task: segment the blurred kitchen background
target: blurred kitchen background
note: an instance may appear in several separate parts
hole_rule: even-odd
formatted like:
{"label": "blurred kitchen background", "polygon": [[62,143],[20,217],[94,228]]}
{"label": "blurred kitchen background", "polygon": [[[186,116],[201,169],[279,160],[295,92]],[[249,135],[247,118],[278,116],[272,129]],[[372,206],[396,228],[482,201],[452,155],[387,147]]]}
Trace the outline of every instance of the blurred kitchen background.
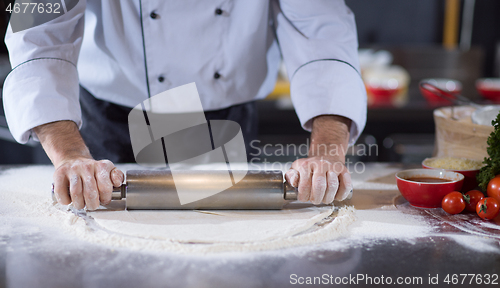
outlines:
{"label": "blurred kitchen background", "polygon": [[[492,103],[492,99],[486,99],[476,90],[476,81],[481,78],[500,77],[500,0],[345,0],[356,16],[362,73],[369,96],[367,124],[358,142],[350,152],[350,161],[369,161],[419,163],[434,153],[434,129],[433,110],[448,103],[431,98],[425,98],[419,90],[419,82],[424,79],[433,78],[451,79],[456,82],[445,81],[446,86],[452,84],[455,89],[472,100],[481,103]],[[309,134],[302,129],[290,101],[288,83],[285,75],[281,75],[274,91],[268,98],[259,102],[259,147],[266,145],[266,155],[260,155],[260,161],[293,161],[298,155],[277,151],[288,144],[300,145],[306,142]],[[0,164],[51,163],[38,143],[31,142],[26,145],[17,144],[9,133],[2,108],[0,112]],[[7,49],[0,43],[0,89],[11,68],[8,60]],[[1,34],[5,32],[9,14],[1,12],[0,27]],[[4,0],[4,5],[13,0]]]}

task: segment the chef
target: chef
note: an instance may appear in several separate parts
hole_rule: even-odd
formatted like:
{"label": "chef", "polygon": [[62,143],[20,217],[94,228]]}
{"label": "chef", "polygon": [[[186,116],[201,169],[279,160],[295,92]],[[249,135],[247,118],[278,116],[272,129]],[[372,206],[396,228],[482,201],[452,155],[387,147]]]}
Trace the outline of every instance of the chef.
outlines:
{"label": "chef", "polygon": [[255,100],[264,98],[273,89],[281,56],[285,63],[291,85],[291,98],[303,128],[312,132],[308,157],[296,160],[284,177],[299,190],[299,200],[319,204],[345,199],[352,190],[351,178],[344,163],[347,147],[355,142],[364,127],[366,119],[366,95],[359,71],[354,15],[342,0],[288,0],[274,1],[126,0],[120,1],[80,0],[67,2],[78,3],[60,16],[40,25],[16,32],[9,26],[5,39],[13,69],[5,81],[3,93],[5,114],[12,134],[18,142],[25,143],[31,138],[40,142],[55,167],[54,180],[56,198],[62,204],[72,203],[78,209],[86,208],[92,210],[111,201],[112,187],[121,185],[125,176],[113,163],[134,161],[127,124],[127,116],[133,106],[161,92],[192,82],[196,83],[207,119],[226,119],[238,122],[247,142],[256,136]]}

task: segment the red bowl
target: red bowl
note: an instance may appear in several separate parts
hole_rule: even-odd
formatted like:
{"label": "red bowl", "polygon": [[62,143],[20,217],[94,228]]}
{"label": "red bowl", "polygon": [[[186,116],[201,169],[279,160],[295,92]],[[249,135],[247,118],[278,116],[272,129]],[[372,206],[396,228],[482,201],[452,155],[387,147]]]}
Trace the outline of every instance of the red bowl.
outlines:
{"label": "red bowl", "polygon": [[369,99],[369,105],[372,106],[393,106],[393,102],[397,95],[401,93],[404,90],[400,88],[390,89],[392,88],[386,88],[374,87],[366,84],[366,88]]}
{"label": "red bowl", "polygon": [[[409,170],[404,170],[395,174],[398,188],[404,198],[413,206],[423,208],[437,208],[441,207],[441,202],[444,196],[453,191],[458,191],[462,188],[464,177],[462,174],[450,171],[433,169],[413,169]],[[451,180],[451,182],[428,183],[406,180],[411,177],[430,177]]]}
{"label": "red bowl", "polygon": [[476,88],[479,93],[485,98],[491,100],[495,102],[500,102],[500,78],[481,78],[483,79],[478,79],[476,82]]}
{"label": "red bowl", "polygon": [[[477,188],[478,184],[477,181],[476,176],[479,171],[479,169],[475,170],[453,170],[445,169],[446,171],[450,171],[459,173],[463,175],[464,175],[464,182],[461,190],[460,191],[465,193],[476,188]],[[434,159],[432,158],[426,158],[422,163],[422,167],[426,169],[437,169],[441,170],[440,168],[436,168],[428,166],[424,164],[427,160]]]}
{"label": "red bowl", "polygon": [[[460,81],[455,80],[451,79],[438,78],[434,79],[424,79],[420,82],[427,82],[443,90],[451,93],[460,94],[462,91],[462,85]],[[424,89],[419,85],[420,92],[424,97],[430,104],[452,104],[452,102],[445,99],[441,97],[436,95],[430,91]],[[433,88],[428,88],[431,89]]]}

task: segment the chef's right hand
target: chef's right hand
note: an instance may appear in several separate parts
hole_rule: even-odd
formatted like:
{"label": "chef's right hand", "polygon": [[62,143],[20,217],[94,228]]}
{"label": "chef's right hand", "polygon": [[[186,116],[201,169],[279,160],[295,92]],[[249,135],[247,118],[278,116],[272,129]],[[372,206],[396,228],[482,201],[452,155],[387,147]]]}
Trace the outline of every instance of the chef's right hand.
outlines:
{"label": "chef's right hand", "polygon": [[123,172],[116,168],[112,162],[108,160],[103,160],[97,161],[90,158],[80,157],[75,159],[64,160],[57,166],[53,177],[54,181],[54,193],[57,200],[60,204],[67,205],[71,203],[77,209],[82,209],[85,207],[89,210],[94,210],[98,208],[100,203],[106,205],[111,202],[113,186],[118,187],[124,182],[124,176]]}

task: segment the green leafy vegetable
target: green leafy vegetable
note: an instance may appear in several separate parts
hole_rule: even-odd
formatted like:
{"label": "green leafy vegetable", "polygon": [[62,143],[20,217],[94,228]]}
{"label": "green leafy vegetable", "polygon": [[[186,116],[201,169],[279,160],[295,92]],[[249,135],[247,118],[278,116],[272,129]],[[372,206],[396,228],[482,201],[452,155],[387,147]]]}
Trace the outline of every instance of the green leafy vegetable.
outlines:
{"label": "green leafy vegetable", "polygon": [[500,113],[496,119],[491,122],[494,127],[494,131],[490,135],[487,141],[488,146],[487,151],[489,157],[485,157],[483,163],[485,166],[481,168],[477,176],[477,181],[480,188],[484,191],[486,191],[489,181],[497,175],[500,174]]}

